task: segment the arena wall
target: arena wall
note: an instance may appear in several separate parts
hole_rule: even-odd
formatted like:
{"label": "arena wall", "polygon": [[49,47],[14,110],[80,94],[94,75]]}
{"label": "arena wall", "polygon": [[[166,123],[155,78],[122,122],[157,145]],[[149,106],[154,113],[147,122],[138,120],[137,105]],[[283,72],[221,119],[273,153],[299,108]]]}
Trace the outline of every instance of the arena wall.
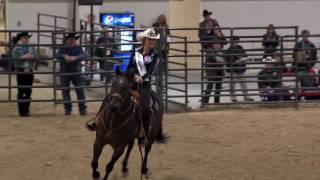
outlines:
{"label": "arena wall", "polygon": [[265,26],[271,23],[277,26],[299,25],[301,29],[307,28],[313,33],[320,34],[320,24],[316,22],[320,16],[319,6],[320,8],[320,1],[316,0],[203,0],[201,6],[201,10],[208,9],[213,11],[213,16],[219,20],[221,26],[227,27],[244,26]]}
{"label": "arena wall", "polygon": [[[6,21],[6,29],[36,29],[37,25],[37,15],[39,12],[42,13],[52,14],[60,16],[68,17],[72,17],[72,0],[53,0],[55,1],[49,0],[7,0]],[[61,26],[70,26],[66,22],[64,25],[62,22]]]}

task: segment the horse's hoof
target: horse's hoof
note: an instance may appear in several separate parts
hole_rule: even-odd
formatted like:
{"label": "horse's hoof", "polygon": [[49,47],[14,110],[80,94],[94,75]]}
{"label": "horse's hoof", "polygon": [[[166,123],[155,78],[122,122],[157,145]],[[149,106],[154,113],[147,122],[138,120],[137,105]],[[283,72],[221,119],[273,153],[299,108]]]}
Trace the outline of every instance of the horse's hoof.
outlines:
{"label": "horse's hoof", "polygon": [[128,172],[129,172],[128,168],[123,168],[122,171],[122,177],[126,178],[128,176]]}
{"label": "horse's hoof", "polygon": [[148,173],[148,168],[142,168],[141,172],[142,172],[143,175],[147,175]]}
{"label": "horse's hoof", "polygon": [[99,179],[100,177],[100,173],[97,171],[96,171],[92,173],[92,177],[95,179]]}
{"label": "horse's hoof", "polygon": [[129,169],[125,167],[123,168],[122,169],[122,173],[128,173]]}

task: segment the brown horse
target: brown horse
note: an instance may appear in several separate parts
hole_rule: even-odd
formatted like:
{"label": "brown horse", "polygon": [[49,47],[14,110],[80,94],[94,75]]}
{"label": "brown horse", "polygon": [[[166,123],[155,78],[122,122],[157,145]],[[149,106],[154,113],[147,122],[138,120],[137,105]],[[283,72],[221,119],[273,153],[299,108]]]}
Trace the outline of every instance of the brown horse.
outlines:
{"label": "brown horse", "polygon": [[[95,180],[100,178],[100,173],[97,171],[99,158],[105,145],[108,144],[113,148],[113,155],[106,167],[106,173],[103,180],[107,180],[116,162],[124,152],[127,146],[127,151],[124,159],[122,163],[122,172],[125,176],[128,171],[127,165],[129,157],[139,130],[139,123],[135,114],[135,104],[132,99],[129,90],[133,81],[132,75],[123,76],[117,68],[115,78],[114,78],[110,94],[105,100],[100,109],[99,114],[101,118],[101,122],[96,131],[96,139],[94,145],[94,155],[91,164],[92,170],[92,176]],[[152,103],[151,109],[152,113],[147,141],[145,148],[145,153],[141,169],[141,173],[146,175],[148,171],[147,165],[148,155],[154,142],[157,141],[164,144],[166,138],[163,135],[162,130],[163,108],[162,101],[158,98],[154,92],[152,92]]]}

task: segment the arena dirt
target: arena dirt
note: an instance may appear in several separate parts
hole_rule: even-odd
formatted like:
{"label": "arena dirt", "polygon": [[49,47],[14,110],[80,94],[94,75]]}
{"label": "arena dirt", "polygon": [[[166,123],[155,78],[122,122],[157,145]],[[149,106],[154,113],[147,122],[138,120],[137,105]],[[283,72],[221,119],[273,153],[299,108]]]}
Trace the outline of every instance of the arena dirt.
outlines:
{"label": "arena dirt", "polygon": [[[171,137],[167,145],[155,145],[151,153],[149,167],[152,180],[320,180],[320,113],[319,108],[312,108],[296,110],[292,109],[265,109],[231,110],[166,115],[164,122],[165,132]],[[90,165],[94,135],[84,128],[85,121],[94,116],[100,103],[89,103],[89,116],[79,117],[76,106],[71,117],[64,117],[62,105],[54,105],[50,103],[32,103],[32,117],[26,118],[21,118],[17,116],[16,104],[0,104],[0,180],[90,180],[91,169]],[[126,179],[131,180],[140,179],[140,157],[136,146],[129,161],[130,173]],[[33,99],[46,99],[51,98],[52,90],[48,89],[33,89]],[[111,155],[111,147],[106,147],[100,160],[99,171],[104,172],[105,166]],[[120,180],[124,179],[120,173],[121,161],[118,161],[111,176],[110,180]],[[0,99],[8,99],[8,91],[0,88]],[[0,77],[0,85],[7,85],[7,77]],[[12,99],[16,98],[15,91],[12,91]]]}
{"label": "arena dirt", "polygon": [[[164,123],[165,131],[171,138],[167,145],[155,145],[151,154],[149,167],[152,180],[320,180],[320,112],[317,108],[299,109],[273,109],[235,110],[166,115]],[[0,104],[0,180],[90,180],[90,163],[92,155],[92,146],[94,139],[94,134],[87,132],[83,126],[85,121],[94,116],[99,104],[91,103],[89,107],[90,116],[80,117],[75,110],[70,118],[63,116],[62,105],[55,106],[49,103],[32,103],[32,118],[21,118],[16,115],[16,104]],[[131,180],[139,179],[140,159],[136,146],[129,162],[130,173],[126,179]],[[100,171],[104,172],[106,162],[110,159],[111,147],[106,147],[100,160]],[[116,165],[110,179],[115,180],[123,179],[120,170],[121,160]]]}

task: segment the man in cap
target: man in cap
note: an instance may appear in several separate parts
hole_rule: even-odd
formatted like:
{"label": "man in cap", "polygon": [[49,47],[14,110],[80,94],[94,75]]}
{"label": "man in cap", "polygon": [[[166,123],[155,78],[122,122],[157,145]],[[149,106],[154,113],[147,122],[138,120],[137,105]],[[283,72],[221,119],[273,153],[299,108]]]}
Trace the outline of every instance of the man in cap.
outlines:
{"label": "man in cap", "polygon": [[[216,27],[220,27],[216,19],[213,19],[211,18],[212,12],[208,11],[209,10],[204,10],[202,16],[203,14],[204,21],[202,21],[199,25],[199,30],[198,34],[200,41],[207,41],[209,37],[207,36],[212,36],[213,34],[213,27],[218,26]],[[202,48],[206,49],[208,45],[207,43],[202,43]]]}
{"label": "man in cap", "polygon": [[[36,57],[36,52],[34,47],[30,46],[29,45],[29,40],[32,35],[27,32],[22,32],[18,34],[17,33],[16,39],[18,42],[15,46],[12,51],[12,56],[15,69],[17,73],[16,79],[17,77],[18,93],[17,97],[18,101],[18,108],[19,114],[21,117],[25,117],[30,116],[30,103],[32,91],[32,86],[34,78],[33,72],[34,64],[34,60]],[[20,87],[20,86],[24,86],[25,87]]]}
{"label": "man in cap", "polygon": [[280,95],[276,95],[275,93],[279,93],[283,92],[278,88],[282,88],[282,77],[278,70],[275,67],[275,60],[271,57],[269,56],[265,58],[264,57],[263,61],[265,64],[265,68],[261,70],[258,74],[258,87],[262,97],[264,101],[279,101],[280,99]]}
{"label": "man in cap", "polygon": [[64,44],[67,46],[60,49],[57,55],[57,59],[62,60],[60,70],[62,74],[61,77],[61,86],[63,87],[62,92],[64,104],[65,115],[71,115],[72,109],[72,105],[70,95],[70,82],[74,85],[77,96],[80,115],[87,115],[87,108],[85,104],[85,95],[83,87],[83,80],[80,74],[74,74],[66,75],[66,73],[81,73],[81,64],[82,60],[86,59],[86,56],[81,47],[77,46],[76,40],[80,37],[74,33],[69,33],[64,39]]}

